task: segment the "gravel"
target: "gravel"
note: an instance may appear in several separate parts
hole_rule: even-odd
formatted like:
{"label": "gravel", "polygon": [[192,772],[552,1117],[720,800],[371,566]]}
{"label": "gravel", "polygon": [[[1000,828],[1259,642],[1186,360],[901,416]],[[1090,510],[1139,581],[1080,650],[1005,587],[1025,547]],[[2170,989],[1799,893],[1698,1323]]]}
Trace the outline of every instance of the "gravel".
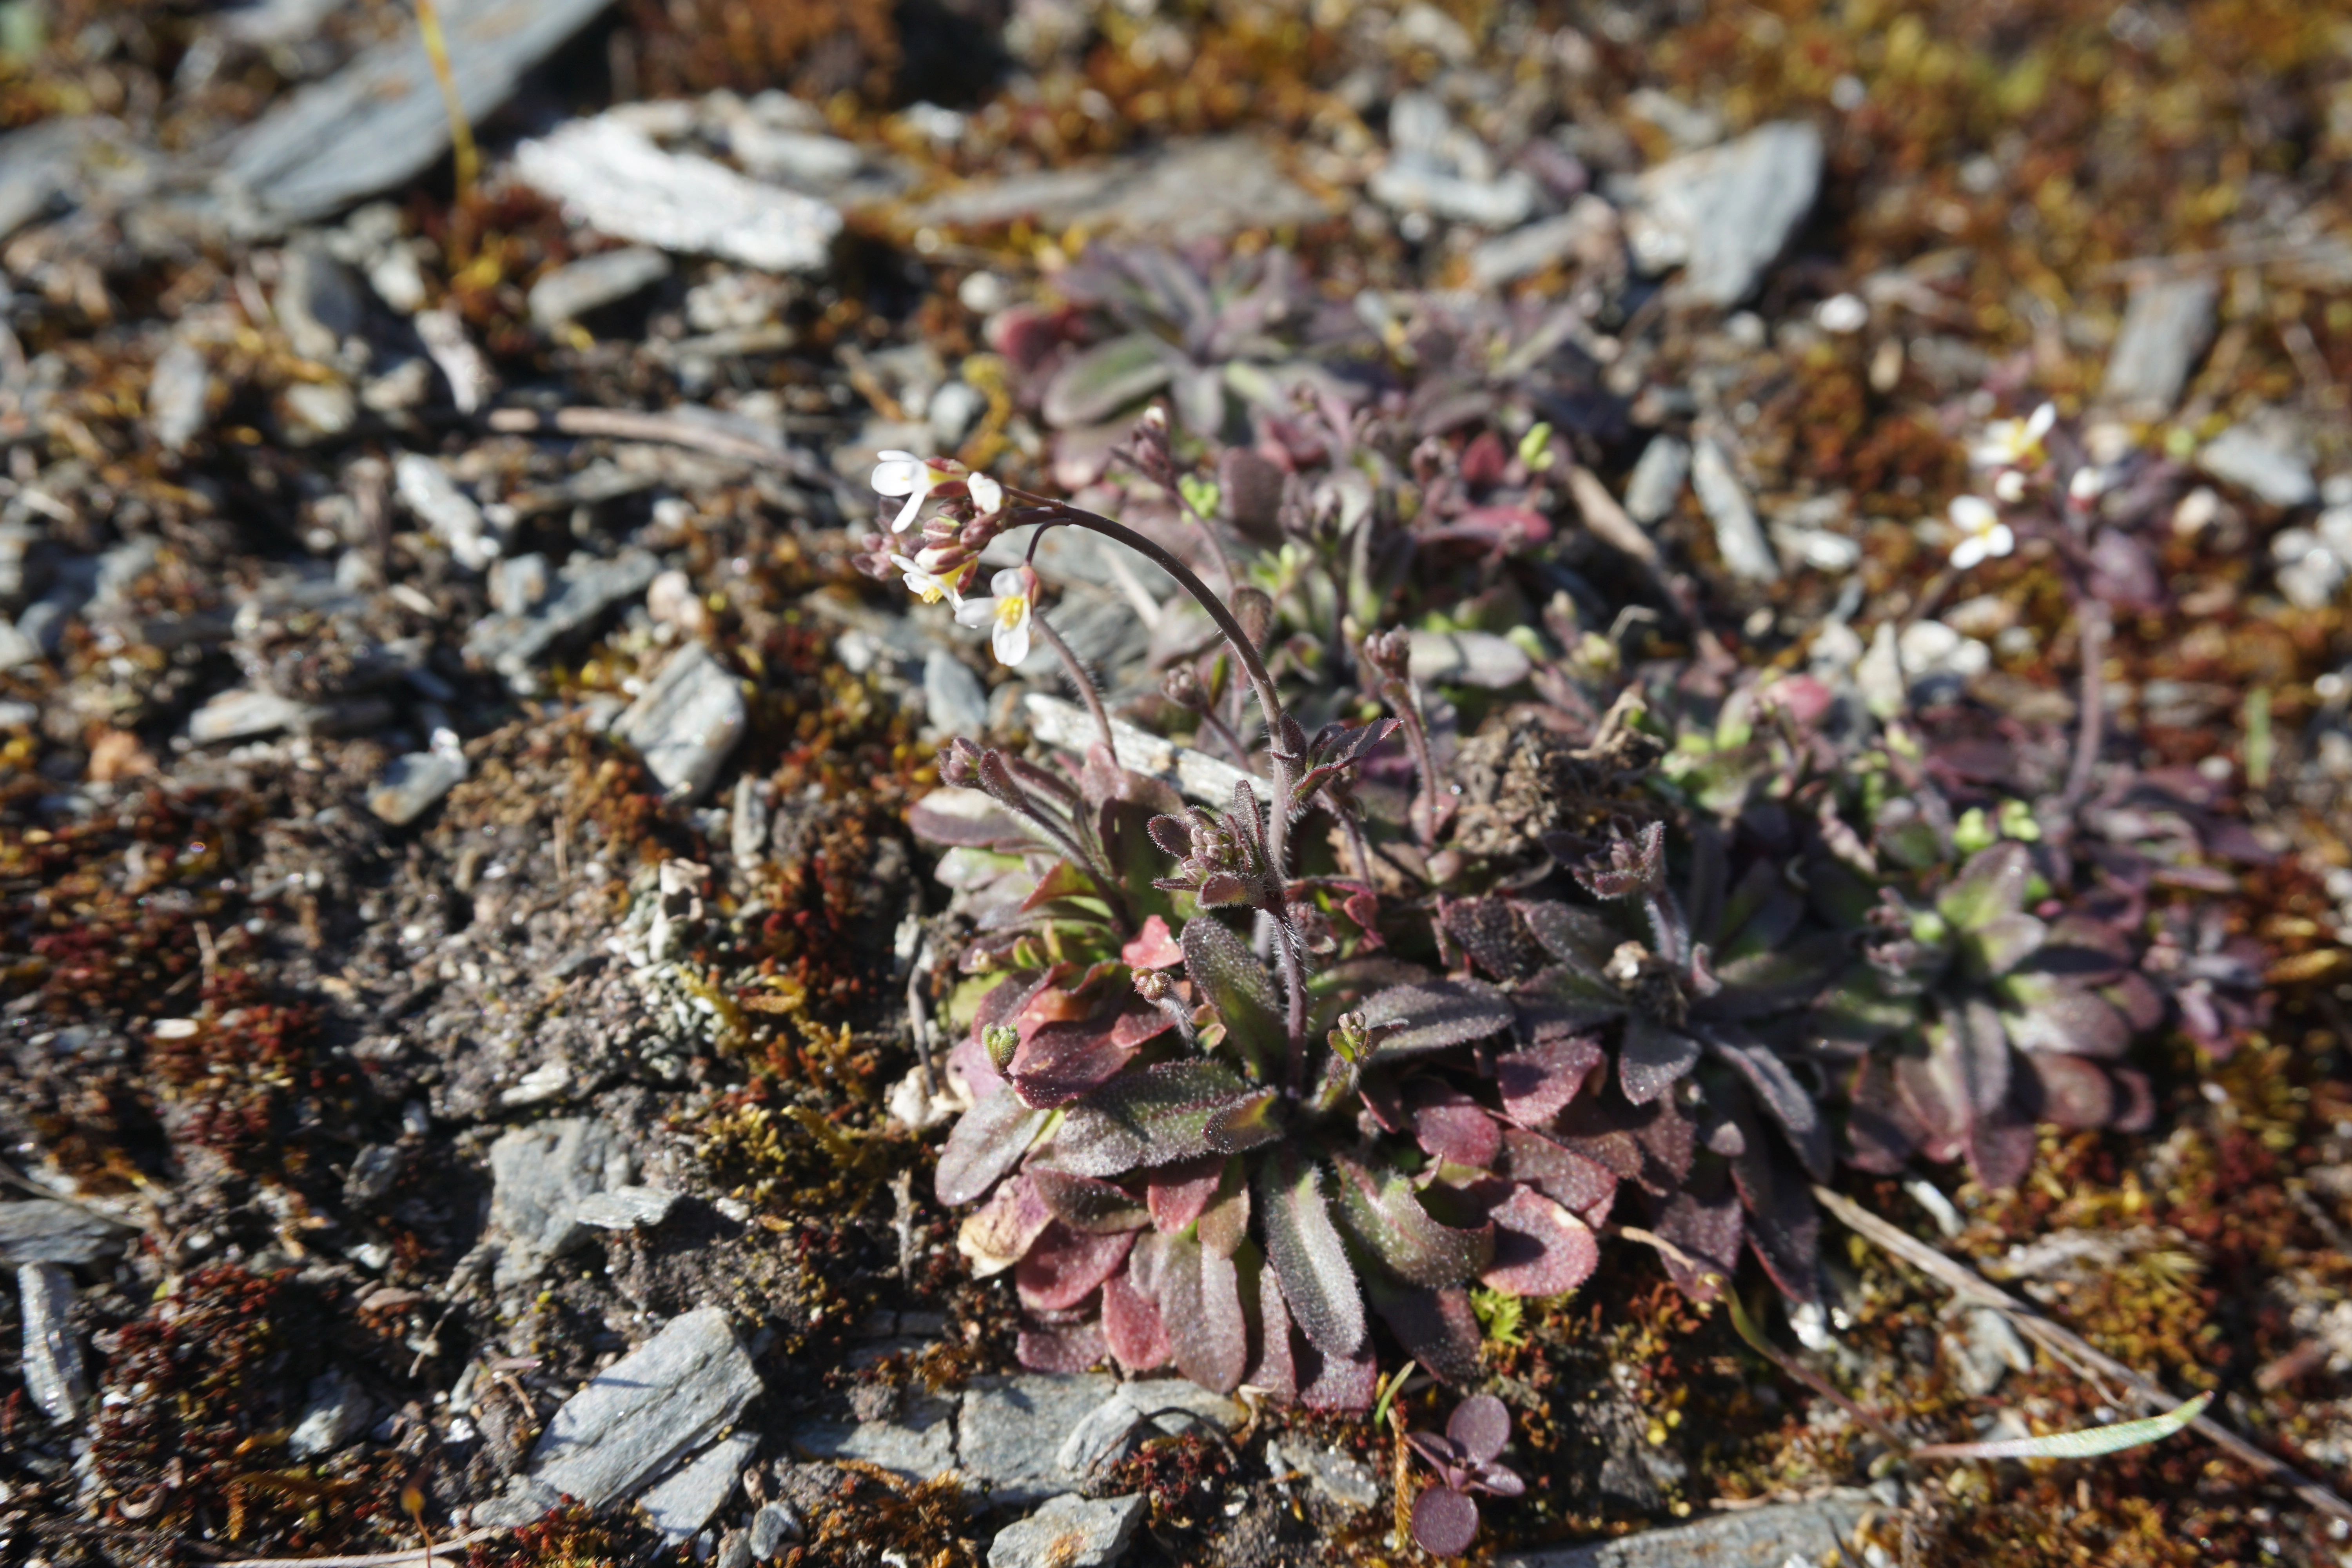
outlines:
{"label": "gravel", "polygon": [[1149,1504],[1141,1494],[1088,1500],[1069,1493],[1049,1499],[1034,1514],[1000,1531],[990,1545],[989,1568],[1108,1568],[1122,1560]]}
{"label": "gravel", "polygon": [[1824,151],[1819,131],[1805,122],[1778,121],[1734,141],[1672,160],[1640,175],[1626,193],[1633,205],[1628,232],[1636,261],[1655,273],[1682,266],[1684,289],[1697,301],[1726,308],[1746,300],[1814,205],[1822,175]]}
{"label": "gravel", "polygon": [[76,1296],[72,1279],[64,1267],[51,1261],[21,1265],[16,1273],[22,1324],[22,1373],[26,1389],[35,1405],[53,1421],[76,1423],[89,1396],[89,1382],[79,1334],[68,1321]]}
{"label": "gravel", "polygon": [[694,801],[705,796],[747,726],[748,714],[740,681],[719,663],[707,646],[695,641],[673,655],[636,700],[613,725],[613,735],[638,750],[650,772],[674,801]]}

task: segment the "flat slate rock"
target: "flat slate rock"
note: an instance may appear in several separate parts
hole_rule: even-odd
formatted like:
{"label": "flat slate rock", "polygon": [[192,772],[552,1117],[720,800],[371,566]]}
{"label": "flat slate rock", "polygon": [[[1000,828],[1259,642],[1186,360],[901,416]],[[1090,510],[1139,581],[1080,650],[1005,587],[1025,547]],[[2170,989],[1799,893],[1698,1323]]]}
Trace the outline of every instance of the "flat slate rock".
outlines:
{"label": "flat slate rock", "polygon": [[880,1467],[909,1481],[923,1482],[957,1468],[956,1418],[961,1394],[942,1395],[911,1388],[898,1416],[889,1421],[821,1420],[805,1425],[793,1433],[796,1445],[821,1459],[853,1459]]}
{"label": "flat slate rock", "polygon": [[1050,1500],[1034,1514],[1001,1531],[991,1544],[988,1568],[1110,1568],[1123,1558],[1149,1503],[1141,1493],[1093,1500],[1065,1493]]}
{"label": "flat slate rock", "polygon": [[561,640],[586,629],[611,606],[645,592],[660,570],[659,561],[648,552],[631,550],[610,561],[578,555],[556,571],[556,592],[521,615],[491,615],[479,619],[468,631],[464,650],[467,658],[487,663],[509,679],[520,676]]}
{"label": "flat slate rock", "polygon": [[130,1232],[100,1215],[71,1204],[43,1199],[0,1203],[0,1266],[16,1267],[38,1263],[81,1265],[122,1250]]}
{"label": "flat slate rock", "polygon": [[629,709],[613,724],[613,735],[637,749],[653,776],[674,799],[696,800],[707,793],[748,725],[748,711],[738,679],[719,664],[706,645],[695,641],[675,654]]}
{"label": "flat slate rock", "polygon": [[667,152],[634,125],[610,115],[573,121],[517,148],[516,173],[600,233],[671,252],[712,255],[771,272],[814,271],[824,267],[843,223],[839,212],[827,202],[745,176],[705,156]]}
{"label": "flat slate rock", "polygon": [[[425,171],[449,146],[447,112],[424,45],[414,26],[405,26],[330,78],[295,92],[221,149],[215,187],[235,228],[262,234],[329,216],[367,196],[400,185]],[[459,100],[477,126],[510,97],[520,77],[605,9],[610,0],[442,0],[438,8]]]}
{"label": "flat slate rock", "polygon": [[734,1423],[763,1388],[758,1373],[734,1336],[724,1310],[709,1306],[676,1318],[645,1345],[598,1374],[558,1410],[532,1452],[530,1479],[597,1507],[632,1493]]}
{"label": "flat slate rock", "polygon": [[736,1432],[685,1462],[674,1474],[643,1494],[638,1500],[654,1526],[674,1546],[691,1539],[728,1500],[759,1443],[755,1434]]}
{"label": "flat slate rock", "polygon": [[62,1265],[44,1262],[23,1265],[16,1273],[22,1324],[22,1373],[25,1387],[34,1404],[52,1420],[63,1423],[76,1420],[89,1394],[87,1368],[79,1333],[69,1320],[76,1291],[71,1278]]}
{"label": "flat slate rock", "polygon": [[1731,462],[1716,441],[1703,438],[1694,447],[1692,482],[1702,506],[1714,526],[1716,540],[1725,565],[1735,576],[1750,581],[1772,581],[1780,577],[1779,564]]}
{"label": "flat slate rock", "polygon": [[2244,489],[2271,506],[2290,508],[2311,504],[2318,500],[2318,488],[2307,458],[2286,443],[2254,426],[2241,424],[2223,430],[2199,451],[2195,462],[2208,474]]}
{"label": "flat slate rock", "polygon": [[1792,1560],[1813,1564],[1861,1561],[1854,1537],[1864,1514],[1880,1507],[1864,1492],[1839,1492],[1825,1498],[1722,1514],[1691,1524],[1580,1547],[1510,1555],[1496,1559],[1493,1568],[1786,1568]]}
{"label": "flat slate rock", "polygon": [[1628,226],[1635,258],[1652,272],[1684,266],[1683,289],[1702,302],[1728,308],[1750,294],[1814,205],[1822,172],[1823,147],[1819,130],[1802,121],[1775,121],[1726,143],[1675,159],[1646,172],[1629,184],[1640,221]]}
{"label": "flat slate rock", "polygon": [[2102,395],[2105,401],[2120,408],[2156,414],[2168,413],[2176,405],[2192,368],[2211,342],[2215,328],[2218,283],[2209,277],[2146,280],[2132,289],[2116,340],[2108,357]]}
{"label": "flat slate rock", "polygon": [[1079,223],[1097,232],[1151,233],[1180,240],[1224,237],[1246,228],[1305,225],[1330,216],[1325,204],[1282,173],[1272,147],[1252,137],[1230,136],[1171,142],[1151,153],[1083,168],[975,181],[918,205],[905,216],[915,226],[982,229],[1025,218],[1058,227]]}
{"label": "flat slate rock", "polygon": [[534,1280],[549,1260],[584,1237],[575,1211],[582,1201],[628,1184],[630,1163],[618,1133],[605,1121],[583,1118],[550,1121],[509,1130],[492,1145],[488,1157],[494,1184],[487,1229],[501,1248],[494,1275],[499,1289],[510,1289]]}

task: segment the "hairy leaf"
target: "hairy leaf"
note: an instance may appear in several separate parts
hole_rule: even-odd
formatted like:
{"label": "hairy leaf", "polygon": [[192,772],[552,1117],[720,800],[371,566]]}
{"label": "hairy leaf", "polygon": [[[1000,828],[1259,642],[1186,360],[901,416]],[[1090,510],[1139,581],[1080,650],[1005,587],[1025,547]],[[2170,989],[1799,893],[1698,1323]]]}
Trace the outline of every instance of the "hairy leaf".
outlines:
{"label": "hairy leaf", "polygon": [[1372,1169],[1346,1155],[1335,1155],[1339,1192],[1339,1214],[1349,1232],[1388,1270],[1409,1283],[1431,1287],[1458,1284],[1478,1273],[1493,1257],[1495,1238],[1491,1225],[1465,1228],[1445,1225],[1430,1215],[1408,1179],[1392,1169]]}
{"label": "hairy leaf", "polygon": [[1623,931],[1598,911],[1557,901],[1542,900],[1521,903],[1517,909],[1529,932],[1557,960],[1598,981],[1618,944],[1626,939]]}
{"label": "hairy leaf", "polygon": [[1262,1219],[1268,1258],[1293,1316],[1309,1342],[1330,1357],[1349,1358],[1363,1347],[1365,1326],[1363,1303],[1355,1271],[1328,1212],[1319,1168],[1298,1151],[1282,1147],[1258,1167],[1256,1205]]}
{"label": "hairy leaf", "polygon": [[1727,1189],[1705,1194],[1686,1189],[1669,1198],[1653,1229],[1684,1256],[1668,1251],[1661,1254],[1669,1276],[1689,1300],[1701,1302],[1713,1300],[1721,1288],[1711,1277],[1728,1281],[1733,1276],[1743,1231],[1740,1205]]}
{"label": "hairy leaf", "polygon": [[1514,1128],[1505,1130],[1505,1173],[1515,1181],[1533,1185],[1572,1212],[1591,1217],[1595,1208],[1604,1212],[1614,1196],[1619,1174],[1596,1160],[1537,1133]]}
{"label": "hairy leaf", "polygon": [[1958,875],[1937,899],[1937,911],[1962,932],[1975,932],[2000,917],[2021,912],[2032,872],[2031,858],[2024,845],[2006,838],[1978,852],[1966,862]]}
{"label": "hairy leaf", "polygon": [[1238,1273],[1233,1261],[1184,1237],[1164,1238],[1160,1281],[1162,1317],[1175,1364],[1189,1379],[1218,1393],[1229,1393],[1239,1385],[1247,1363],[1248,1335],[1238,1290]]}
{"label": "hairy leaf", "polygon": [[1244,943],[1216,919],[1203,915],[1186,922],[1181,940],[1187,974],[1226,1026],[1228,1037],[1251,1076],[1263,1079],[1274,1065],[1284,1059],[1287,1040],[1283,1001],[1272,976]]}
{"label": "hairy leaf", "polygon": [[1466,1290],[1458,1285],[1443,1289],[1406,1284],[1370,1273],[1364,1285],[1371,1304],[1413,1360],[1447,1384],[1458,1385],[1476,1381],[1480,1373],[1481,1331]]}
{"label": "hairy leaf", "polygon": [[1013,1267],[1029,1249],[1055,1216],[1026,1171],[1001,1183],[987,1201],[963,1219],[958,1233],[957,1250],[969,1260],[975,1278],[986,1278]]}
{"label": "hairy leaf", "polygon": [[1109,1234],[1138,1229],[1150,1223],[1151,1217],[1144,1204],[1125,1189],[1110,1183],[1059,1170],[1047,1164],[1034,1163],[1024,1173],[1055,1218],[1076,1231],[1091,1234]]}
{"label": "hairy leaf", "polygon": [[1155,1227],[1163,1234],[1180,1232],[1196,1221],[1217,1194],[1226,1168],[1227,1156],[1211,1153],[1155,1169],[1150,1175],[1147,1187],[1148,1204]]}
{"label": "hairy leaf", "polygon": [[1491,1164],[1500,1148],[1500,1130],[1486,1109],[1459,1090],[1433,1080],[1423,1079],[1411,1085],[1409,1101],[1415,1137],[1424,1150],[1438,1159],[1480,1169]]}
{"label": "hairy leaf", "polygon": [[1258,1350],[1245,1380],[1256,1387],[1268,1390],[1277,1403],[1286,1403],[1297,1397],[1300,1379],[1292,1342],[1293,1324],[1276,1272],[1271,1268],[1260,1267],[1255,1269],[1259,1326]]}
{"label": "hairy leaf", "polygon": [[1638,1014],[1627,1019],[1620,1051],[1620,1079],[1626,1099],[1637,1107],[1657,1100],[1695,1066],[1701,1051],[1696,1040]]}
{"label": "hairy leaf", "polygon": [[2041,948],[2047,937],[2047,927],[2037,918],[2021,912],[1997,916],[1984,921],[1964,938],[1959,946],[1967,971],[1976,980],[1990,980],[2008,973]]}
{"label": "hairy leaf", "polygon": [[1135,1237],[1131,1231],[1102,1236],[1080,1233],[1056,1221],[1050,1223],[1016,1266],[1014,1275],[1019,1300],[1029,1310],[1046,1311],[1074,1308],[1097,1289],[1125,1259]]}
{"label": "hairy leaf", "polygon": [[1574,1289],[1588,1279],[1599,1262],[1598,1244],[1591,1229],[1566,1207],[1530,1186],[1517,1186],[1508,1199],[1490,1211],[1495,1237],[1493,1260],[1480,1276],[1487,1286],[1517,1297],[1549,1297]]}
{"label": "hairy leaf", "polygon": [[1128,1269],[1111,1277],[1102,1287],[1102,1324],[1108,1349],[1122,1368],[1130,1373],[1149,1372],[1167,1363],[1172,1353],[1163,1318],[1155,1296],[1149,1296],[1136,1284],[1132,1257]]}
{"label": "hairy leaf", "polygon": [[1068,1374],[1082,1373],[1103,1360],[1107,1347],[1101,1324],[1095,1321],[1053,1325],[1024,1323],[1016,1336],[1016,1356],[1021,1365],[1037,1372]]}
{"label": "hairy leaf", "polygon": [[1479,1394],[1462,1401],[1448,1418],[1446,1435],[1472,1464],[1483,1466],[1496,1459],[1508,1441],[1511,1423],[1508,1408],[1493,1394]]}
{"label": "hairy leaf", "polygon": [[1416,1543],[1424,1551],[1439,1557],[1454,1557],[1465,1552],[1475,1538],[1479,1524],[1478,1505],[1467,1495],[1446,1487],[1437,1487],[1423,1491],[1414,1500],[1411,1519],[1411,1531]]}
{"label": "hairy leaf", "polygon": [[1096,424],[1108,418],[1126,405],[1168,384],[1181,357],[1150,332],[1136,331],[1107,341],[1080,353],[1062,366],[1047,386],[1041,409],[1048,424],[1062,428]]}
{"label": "hairy leaf", "polygon": [[2096,1130],[2109,1125],[2117,1106],[2116,1088],[2105,1070],[2093,1062],[2074,1055],[2037,1053],[2025,1055],[2016,1085],[2021,1107],[2032,1118],[2071,1130]]}
{"label": "hairy leaf", "polygon": [[1525,977],[1541,967],[1544,956],[1509,902],[1500,898],[1474,898],[1444,902],[1441,922],[1446,933],[1463,948],[1486,973],[1498,981],[1508,982]]}
{"label": "hairy leaf", "polygon": [[1515,1017],[1509,1000],[1491,985],[1474,979],[1444,979],[1393,986],[1369,998],[1361,1007],[1367,1023],[1379,1037],[1374,1054],[1376,1059],[1394,1059],[1469,1043],[1508,1028]]}
{"label": "hairy leaf", "polygon": [[1251,1213],[1251,1195],[1242,1161],[1229,1158],[1218,1191],[1200,1216],[1195,1233],[1202,1247],[1221,1258],[1231,1258],[1248,1238]]}
{"label": "hairy leaf", "polygon": [[1361,1413],[1371,1408],[1379,1387],[1377,1362],[1369,1340],[1344,1355],[1328,1354],[1316,1346],[1308,1340],[1297,1360],[1301,1403],[1309,1409],[1342,1413]]}
{"label": "hairy leaf", "polygon": [[1828,1127],[1812,1097],[1796,1079],[1780,1058],[1759,1041],[1717,1037],[1710,1042],[1717,1056],[1738,1071],[1758,1100],[1769,1111],[1815,1180],[1828,1181],[1832,1161]]}
{"label": "hairy leaf", "polygon": [[1014,1053],[1010,1078],[1022,1100],[1034,1107],[1062,1106],[1081,1098],[1112,1079],[1132,1059],[1143,1044],[1173,1027],[1169,1016],[1138,999],[1108,1018],[1045,1023],[1033,1030]]}
{"label": "hairy leaf", "polygon": [[2011,1038],[2020,1050],[2032,1053],[2066,1054],[2108,1059],[2120,1058],[2128,1048],[2132,1032],[2123,1016],[2106,1002],[2092,993],[2065,988],[2063,984],[2041,976],[2014,976],[2006,989],[2013,1005],[2003,1010],[2002,1020]]}
{"label": "hairy leaf", "polygon": [[1019,1161],[1045,1130],[1054,1112],[1030,1108],[1011,1092],[982,1097],[959,1119],[943,1147],[935,1176],[935,1193],[942,1204],[953,1208],[974,1202]]}
{"label": "hairy leaf", "polygon": [[1747,1229],[1749,1245],[1784,1295],[1795,1301],[1817,1300],[1820,1220],[1804,1174],[1785,1165],[1748,1112],[1738,1116],[1745,1134],[1743,1150],[1729,1160],[1731,1174],[1748,1212]]}
{"label": "hairy leaf", "polygon": [[1595,1069],[1602,1066],[1606,1056],[1597,1037],[1580,1035],[1552,1039],[1523,1050],[1502,1054],[1496,1058],[1496,1077],[1506,1115],[1526,1126],[1549,1121],[1573,1099]]}
{"label": "hairy leaf", "polygon": [[1263,1114],[1269,1091],[1253,1091],[1231,1068],[1213,1061],[1192,1059],[1123,1073],[1085,1101],[1068,1109],[1052,1145],[1054,1164],[1080,1174],[1109,1178],[1143,1166],[1160,1166],[1214,1152],[1235,1152],[1277,1136],[1279,1129]]}

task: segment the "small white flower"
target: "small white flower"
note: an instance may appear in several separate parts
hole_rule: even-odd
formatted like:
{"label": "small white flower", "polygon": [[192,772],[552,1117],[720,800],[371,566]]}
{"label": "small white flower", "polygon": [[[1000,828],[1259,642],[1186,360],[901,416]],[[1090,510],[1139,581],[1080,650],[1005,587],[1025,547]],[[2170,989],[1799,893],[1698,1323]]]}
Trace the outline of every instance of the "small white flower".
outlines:
{"label": "small white flower", "polygon": [[2105,469],[2093,466],[2087,466],[2074,471],[2068,483],[2068,499],[2077,507],[2087,507],[2103,494],[2107,487],[2107,477]]}
{"label": "small white flower", "polygon": [[1954,499],[1949,507],[1950,520],[1962,535],[1950,552],[1951,565],[1965,571],[1990,558],[2009,555],[2014,547],[2014,535],[1993,506],[1979,496],[1964,495]]}
{"label": "small white flower", "polygon": [[2026,419],[1995,420],[1987,426],[1981,437],[1969,447],[1969,460],[1976,467],[1991,469],[2030,468],[2041,458],[2042,439],[2055,424],[2055,405],[2045,401]]}
{"label": "small white flower", "polygon": [[880,495],[907,497],[905,503],[891,525],[893,531],[904,531],[916,519],[924,501],[938,489],[956,479],[957,476],[943,470],[933,461],[905,451],[885,450],[872,474],[871,486]]}
{"label": "small white flower", "polygon": [[1003,487],[990,476],[976,472],[967,478],[968,491],[980,517],[991,516],[1002,510],[1004,504]]}
{"label": "small white flower", "polygon": [[925,604],[936,603],[944,598],[960,609],[964,601],[948,578],[922,565],[920,559],[894,554],[890,558],[891,563],[902,570],[907,588]]}
{"label": "small white flower", "polygon": [[1030,638],[1030,625],[1034,611],[1034,579],[1025,568],[1000,570],[992,580],[992,597],[970,599],[962,602],[955,613],[959,624],[973,627],[992,626],[992,647],[997,661],[1009,667],[1020,665],[1028,656]]}

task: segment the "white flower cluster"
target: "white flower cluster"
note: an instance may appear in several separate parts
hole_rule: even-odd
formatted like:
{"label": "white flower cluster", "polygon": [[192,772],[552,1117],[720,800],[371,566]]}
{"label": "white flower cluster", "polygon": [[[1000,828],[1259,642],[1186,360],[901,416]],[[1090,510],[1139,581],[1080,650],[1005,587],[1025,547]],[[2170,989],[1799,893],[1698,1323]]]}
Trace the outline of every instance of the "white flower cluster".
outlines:
{"label": "white flower cluster", "polygon": [[890,528],[901,534],[916,522],[926,501],[937,497],[968,500],[972,520],[912,555],[890,552],[888,563],[899,571],[907,589],[925,603],[950,602],[959,625],[991,627],[991,647],[999,662],[1015,667],[1028,657],[1037,584],[1034,572],[1026,566],[998,571],[991,580],[992,595],[967,598],[959,587],[974,574],[978,552],[969,536],[973,526],[992,533],[1003,516],[1006,496],[997,480],[950,460],[890,449],[882,453],[870,482],[879,495],[906,498]]}

